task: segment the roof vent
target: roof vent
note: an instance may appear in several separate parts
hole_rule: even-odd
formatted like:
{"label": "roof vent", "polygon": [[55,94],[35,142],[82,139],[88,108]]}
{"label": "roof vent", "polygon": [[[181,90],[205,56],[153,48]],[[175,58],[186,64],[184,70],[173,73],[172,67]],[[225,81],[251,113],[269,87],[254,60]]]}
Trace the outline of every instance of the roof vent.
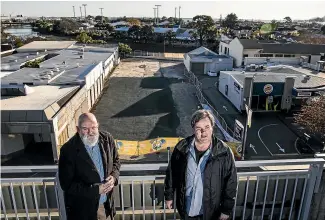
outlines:
{"label": "roof vent", "polygon": [[39,52],[36,52],[36,55],[39,55]]}
{"label": "roof vent", "polygon": [[85,57],[82,55],[80,55],[80,59],[83,59]]}
{"label": "roof vent", "polygon": [[15,58],[14,62],[18,62],[17,58],[16,60]]}
{"label": "roof vent", "polygon": [[80,67],[80,64],[79,63],[75,64],[78,66],[76,67]]}
{"label": "roof vent", "polygon": [[65,65],[66,63],[66,61],[63,61],[62,64]]}
{"label": "roof vent", "polygon": [[28,54],[26,57],[27,58],[29,58]]}
{"label": "roof vent", "polygon": [[44,52],[47,52],[47,49],[45,49]]}
{"label": "roof vent", "polygon": [[60,69],[58,67],[55,69],[57,73],[58,71],[59,73]]}

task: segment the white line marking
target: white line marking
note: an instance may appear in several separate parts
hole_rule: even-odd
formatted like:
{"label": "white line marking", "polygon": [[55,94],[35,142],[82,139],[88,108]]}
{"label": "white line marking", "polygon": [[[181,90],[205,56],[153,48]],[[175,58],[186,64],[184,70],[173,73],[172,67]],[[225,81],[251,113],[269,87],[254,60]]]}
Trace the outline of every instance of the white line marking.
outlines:
{"label": "white line marking", "polygon": [[268,124],[270,125],[266,125],[262,127],[258,130],[258,136],[261,142],[265,147],[270,154],[272,157],[273,155],[269,149],[261,138],[260,133],[261,130],[267,127],[272,126],[279,125],[277,124]]}
{"label": "white line marking", "polygon": [[278,149],[283,152],[284,154],[285,152],[286,151],[282,148],[281,147],[276,141],[276,145],[280,148]]}
{"label": "white line marking", "polygon": [[258,154],[256,150],[255,151],[255,146],[251,144],[250,143],[250,148],[252,148],[256,155],[257,154]]}

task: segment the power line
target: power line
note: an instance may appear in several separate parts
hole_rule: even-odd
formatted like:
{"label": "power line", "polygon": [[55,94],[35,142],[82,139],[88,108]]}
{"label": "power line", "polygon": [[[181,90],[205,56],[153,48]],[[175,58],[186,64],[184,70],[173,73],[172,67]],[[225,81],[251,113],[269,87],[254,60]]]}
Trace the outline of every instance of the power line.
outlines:
{"label": "power line", "polygon": [[155,5],[157,8],[157,22],[159,22],[159,7],[161,7],[161,5]]}
{"label": "power line", "polygon": [[84,6],[85,16],[85,20],[87,16],[86,13],[86,8],[87,4],[81,4]]}

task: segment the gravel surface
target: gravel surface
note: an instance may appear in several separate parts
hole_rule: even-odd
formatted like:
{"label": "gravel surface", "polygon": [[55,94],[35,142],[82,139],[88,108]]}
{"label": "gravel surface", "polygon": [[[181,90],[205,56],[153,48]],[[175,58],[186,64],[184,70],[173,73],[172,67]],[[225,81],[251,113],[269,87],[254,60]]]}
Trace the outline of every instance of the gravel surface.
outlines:
{"label": "gravel surface", "polygon": [[156,60],[134,59],[129,59],[121,62],[112,75],[107,85],[100,100],[93,110],[98,119],[101,129],[109,131],[116,139],[125,140],[144,140],[159,137],[184,137],[190,134],[190,118],[197,106],[197,102],[193,94],[194,90],[193,86],[182,82],[183,64],[174,62],[160,62]]}

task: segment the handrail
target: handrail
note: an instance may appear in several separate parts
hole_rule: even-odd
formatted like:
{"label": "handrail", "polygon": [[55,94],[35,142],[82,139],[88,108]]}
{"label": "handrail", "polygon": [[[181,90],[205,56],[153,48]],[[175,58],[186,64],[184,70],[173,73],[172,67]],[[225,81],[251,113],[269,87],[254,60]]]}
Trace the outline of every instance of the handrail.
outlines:
{"label": "handrail", "polygon": [[[235,161],[236,167],[239,168],[259,167],[262,166],[283,166],[296,165],[317,164],[321,165],[325,163],[325,160],[322,158],[308,158],[306,159],[294,159],[272,160],[266,160],[244,161]],[[25,173],[38,172],[57,172],[58,165],[53,165],[49,166],[1,166],[1,173],[20,173],[27,172]],[[122,164],[120,171],[155,171],[164,170],[168,167],[168,163],[149,163],[147,164]]]}

